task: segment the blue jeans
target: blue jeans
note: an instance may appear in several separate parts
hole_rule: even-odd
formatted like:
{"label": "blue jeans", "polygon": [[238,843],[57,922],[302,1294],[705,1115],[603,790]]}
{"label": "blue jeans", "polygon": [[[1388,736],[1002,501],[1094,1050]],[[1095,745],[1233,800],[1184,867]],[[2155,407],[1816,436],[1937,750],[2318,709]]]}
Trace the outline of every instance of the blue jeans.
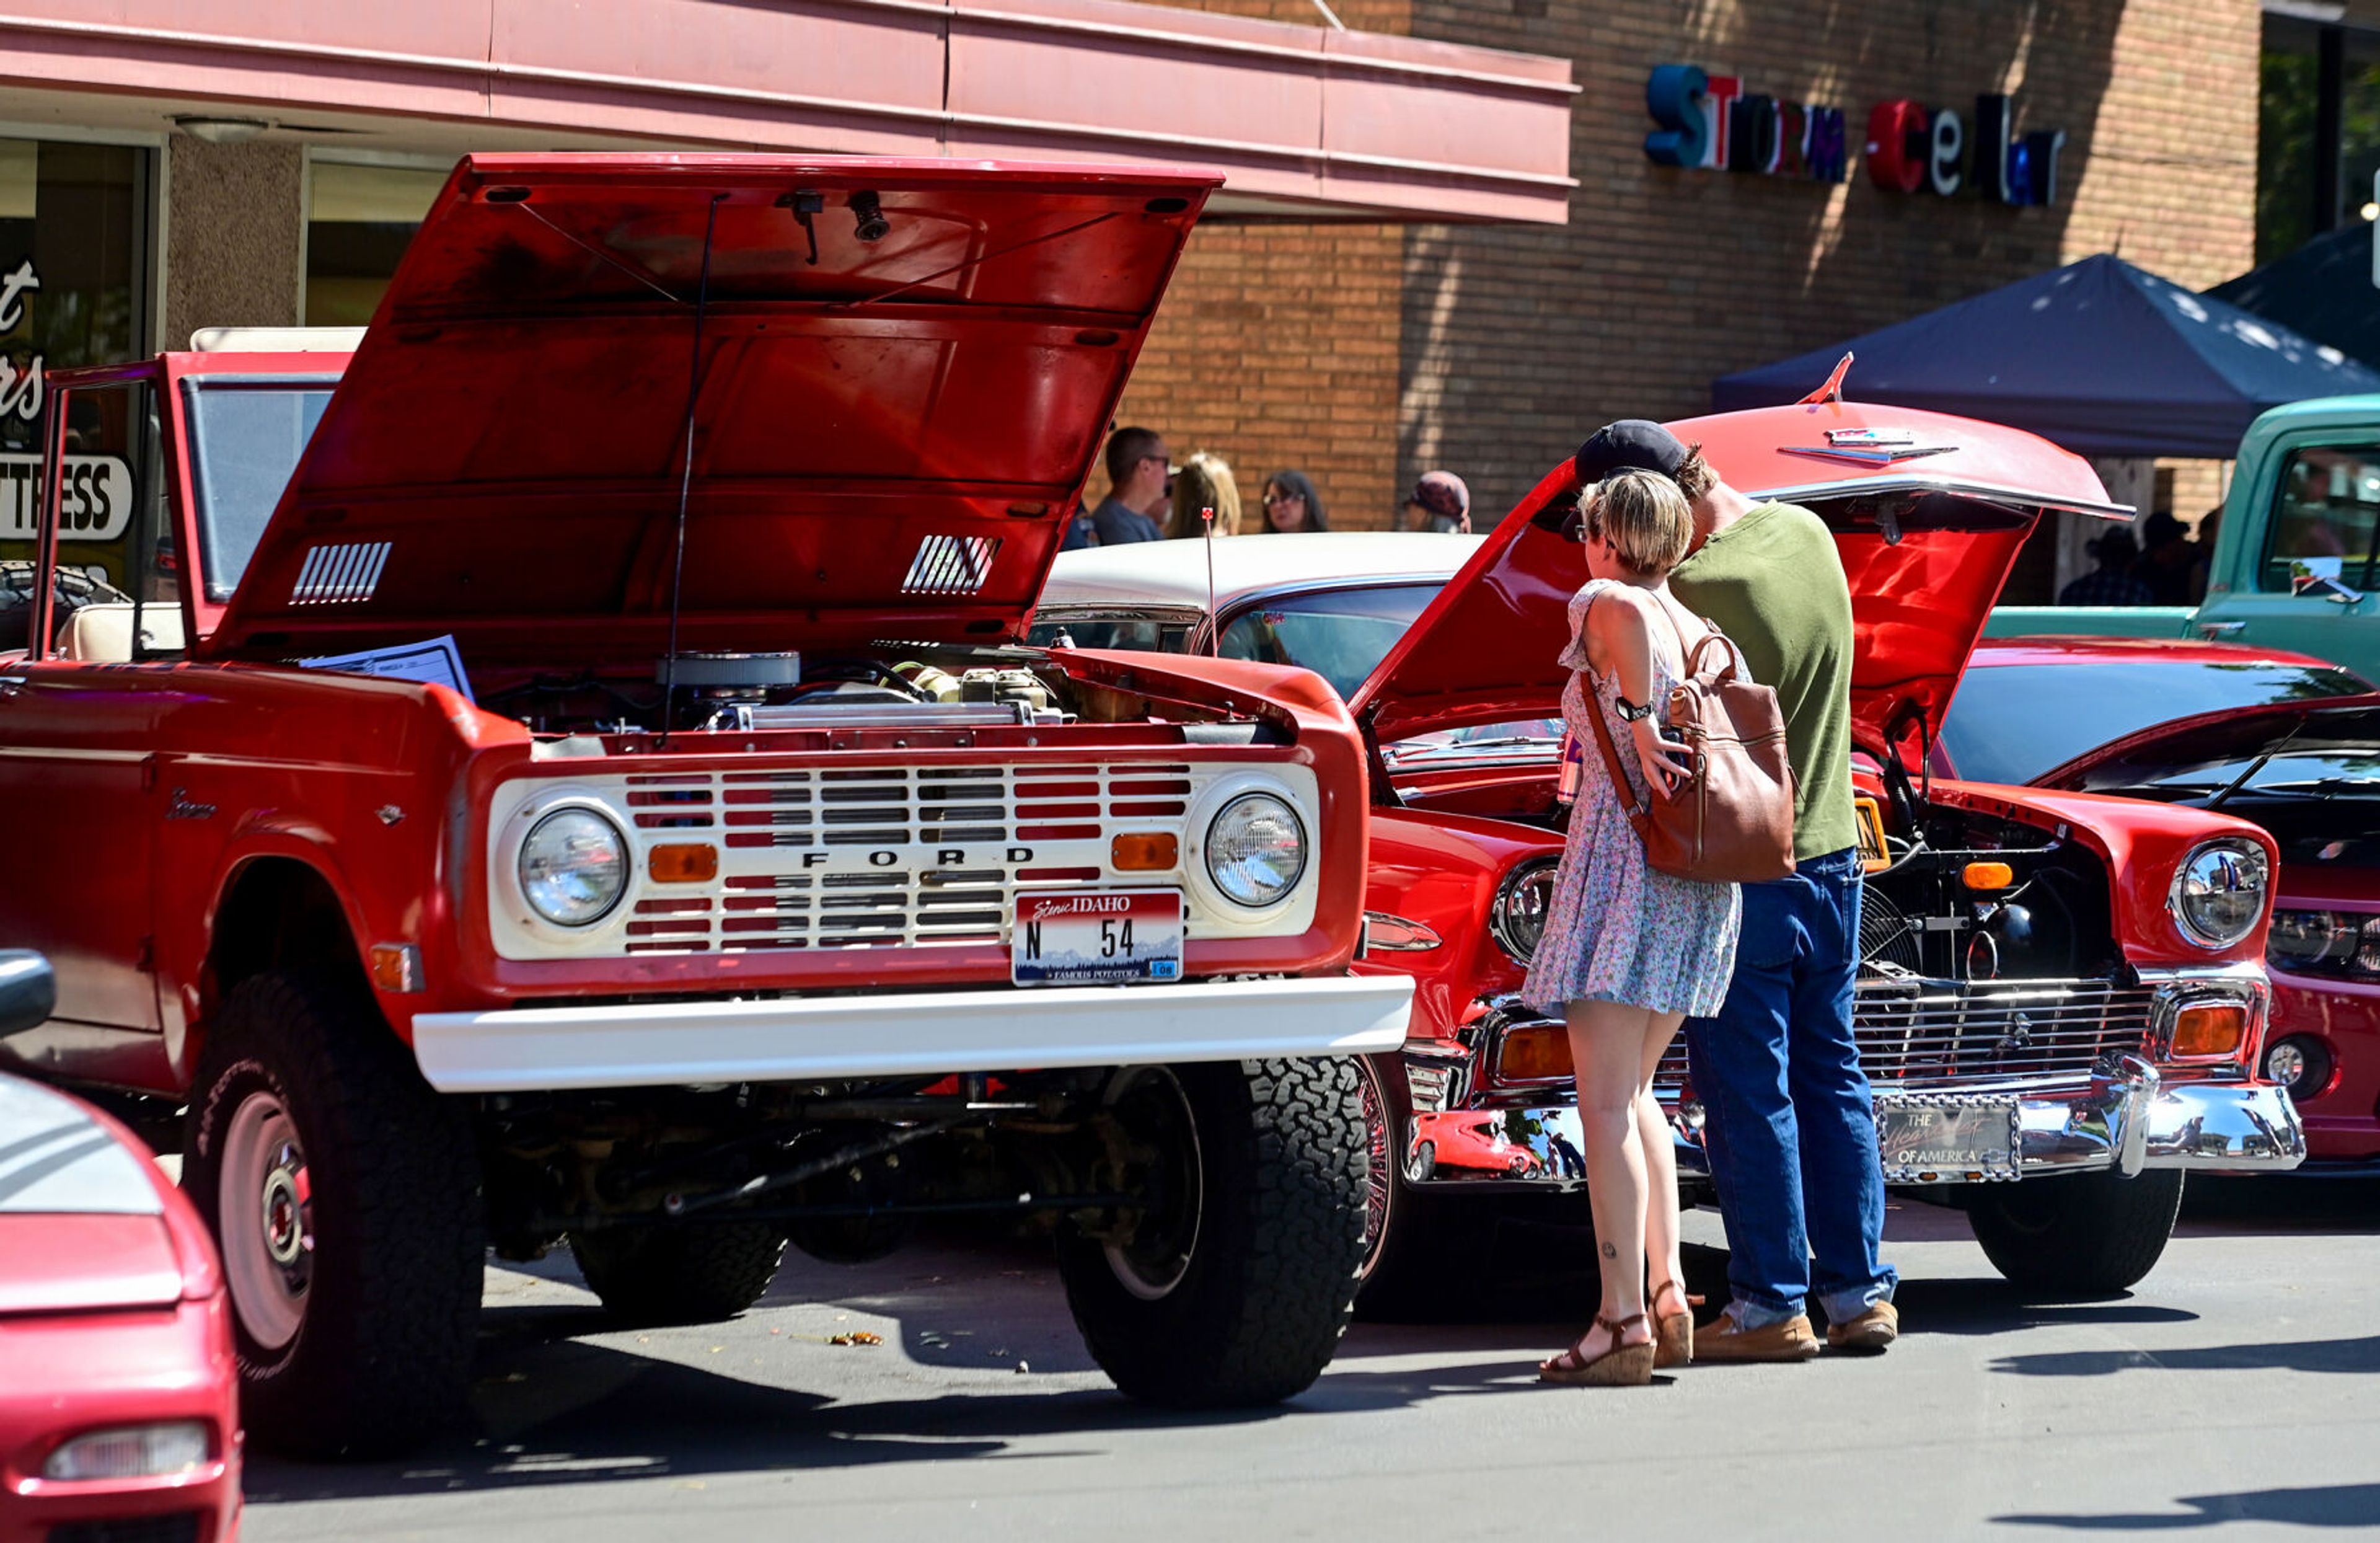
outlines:
{"label": "blue jeans", "polygon": [[1813,1287],[1829,1321],[1842,1322],[1894,1293],[1898,1274],[1878,1257],[1885,1203],[1871,1089],[1859,1061],[1852,1023],[1859,940],[1863,869],[1855,848],[1811,859],[1786,879],[1742,886],[1742,922],[1735,974],[1718,1016],[1687,1023],[1693,1086],[1706,1111],[1705,1137],[1730,1252],[1729,1275],[1740,1323],[1753,1329],[1804,1313]]}

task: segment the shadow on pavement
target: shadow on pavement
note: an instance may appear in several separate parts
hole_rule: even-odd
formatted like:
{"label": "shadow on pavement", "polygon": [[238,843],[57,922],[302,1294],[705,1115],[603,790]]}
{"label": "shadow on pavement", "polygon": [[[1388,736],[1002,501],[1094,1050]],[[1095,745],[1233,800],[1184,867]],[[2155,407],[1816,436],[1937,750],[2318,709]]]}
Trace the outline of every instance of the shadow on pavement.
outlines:
{"label": "shadow on pavement", "polygon": [[[1036,1380],[1008,1391],[937,1389],[931,1395],[847,1403],[572,1336],[618,1333],[618,1325],[595,1306],[501,1307],[487,1314],[468,1429],[397,1460],[350,1464],[311,1464],[251,1452],[246,1467],[247,1500],[261,1504],[434,1494],[713,1474],[874,1467],[912,1462],[1096,1455],[1109,1433],[1254,1423],[1403,1405],[1510,1388],[1533,1379],[1544,1333],[1463,1335],[1478,1359],[1464,1366],[1364,1369],[1361,1361],[1413,1352],[1442,1358],[1450,1348],[1444,1331],[1406,1346],[1362,1333],[1318,1386],[1286,1405],[1255,1410],[1171,1412],[1134,1403],[1111,1389],[1058,1388]],[[1082,1436],[1082,1445],[1015,1453],[1016,1439]]]}
{"label": "shadow on pavement", "polygon": [[[2047,1353],[2007,1356],[1993,1363],[1991,1370],[2022,1376],[2044,1377],[2101,1377],[2130,1369],[2177,1371],[2233,1370],[2282,1370],[2311,1373],[2380,1373],[2380,1335],[2362,1339],[2288,1342],[2147,1351],[2136,1349]],[[2380,1507],[2370,1517],[2380,1521]]]}
{"label": "shadow on pavement", "polygon": [[2012,1514],[1993,1518],[2000,1524],[2103,1531],[2140,1531],[2207,1527],[2236,1521],[2321,1527],[2369,1527],[2380,1513],[2380,1484],[2356,1484],[2253,1491],[2180,1498],[2176,1503],[2192,1509],[2186,1513],[2042,1514]]}
{"label": "shadow on pavement", "polygon": [[2193,1176],[2186,1186],[2177,1236],[2272,1235],[2380,1235],[2380,1182],[2370,1178],[2322,1178],[2291,1173],[2251,1178]]}
{"label": "shadow on pavement", "polygon": [[2191,1311],[2132,1300],[2129,1294],[2106,1299],[2053,1303],[2034,1299],[1997,1277],[1904,1280],[1896,1294],[1905,1333],[1983,1336],[2015,1333],[2049,1324],[2134,1325],[2193,1322],[2200,1315]]}

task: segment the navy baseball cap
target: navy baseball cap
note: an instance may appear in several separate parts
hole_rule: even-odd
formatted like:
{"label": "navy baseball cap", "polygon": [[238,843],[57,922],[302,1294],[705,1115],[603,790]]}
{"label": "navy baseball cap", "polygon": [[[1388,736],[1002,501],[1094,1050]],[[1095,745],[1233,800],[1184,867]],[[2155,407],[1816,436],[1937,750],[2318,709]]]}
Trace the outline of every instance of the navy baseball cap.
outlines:
{"label": "navy baseball cap", "polygon": [[1574,456],[1573,468],[1577,480],[1583,485],[1599,482],[1616,472],[1627,469],[1646,469],[1674,478],[1689,458],[1689,449],[1662,425],[1645,419],[1622,419],[1603,426],[1585,441]]}

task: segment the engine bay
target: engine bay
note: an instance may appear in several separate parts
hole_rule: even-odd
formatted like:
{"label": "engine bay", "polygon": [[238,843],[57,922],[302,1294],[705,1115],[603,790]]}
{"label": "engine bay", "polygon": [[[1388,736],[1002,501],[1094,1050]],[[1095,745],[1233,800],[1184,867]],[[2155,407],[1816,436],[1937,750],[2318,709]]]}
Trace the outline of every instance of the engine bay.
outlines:
{"label": "engine bay", "polygon": [[478,699],[483,708],[515,718],[539,735],[616,735],[884,729],[972,730],[1062,726],[1080,721],[1127,723],[1146,715],[1145,703],[1069,677],[1037,650],[1022,649],[958,650],[921,647],[891,662],[873,654],[686,652],[655,661],[648,675],[633,676],[588,670],[576,673],[522,673],[485,683]]}

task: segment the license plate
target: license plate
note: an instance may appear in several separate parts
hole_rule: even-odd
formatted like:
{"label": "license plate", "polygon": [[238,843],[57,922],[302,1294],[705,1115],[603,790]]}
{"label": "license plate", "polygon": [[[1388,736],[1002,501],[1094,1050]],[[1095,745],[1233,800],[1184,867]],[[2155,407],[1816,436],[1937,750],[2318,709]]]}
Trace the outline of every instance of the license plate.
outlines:
{"label": "license plate", "polygon": [[2020,1125],[2015,1098],[1977,1099],[1927,1095],[1880,1094],[1875,1102],[1884,1177],[1892,1182],[1934,1182],[1979,1176],[2014,1178]]}
{"label": "license plate", "polygon": [[1175,980],[1181,979],[1184,906],[1179,890],[1018,894],[1012,933],[1012,979],[1018,985],[1075,985]]}

